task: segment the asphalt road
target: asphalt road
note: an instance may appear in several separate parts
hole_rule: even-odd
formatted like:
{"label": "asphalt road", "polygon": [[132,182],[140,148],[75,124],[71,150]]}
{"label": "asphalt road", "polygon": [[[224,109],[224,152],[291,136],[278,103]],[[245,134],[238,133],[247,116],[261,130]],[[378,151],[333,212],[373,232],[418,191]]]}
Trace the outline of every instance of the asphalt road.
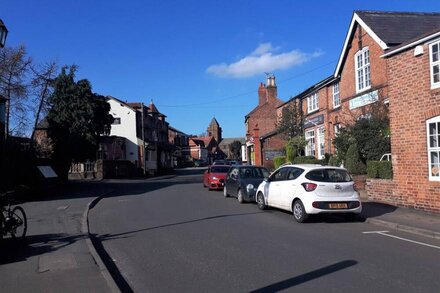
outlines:
{"label": "asphalt road", "polygon": [[260,211],[254,203],[239,204],[236,199],[223,197],[223,192],[204,190],[200,170],[184,170],[175,176],[151,180],[110,181],[106,182],[114,191],[99,202],[89,215],[90,229],[131,288],[137,292],[276,292],[283,290],[299,292],[440,292],[440,241],[394,231],[381,234],[364,232],[382,231],[387,229],[363,222],[348,222],[338,217],[319,217],[306,224],[295,223],[291,214],[278,210]]}

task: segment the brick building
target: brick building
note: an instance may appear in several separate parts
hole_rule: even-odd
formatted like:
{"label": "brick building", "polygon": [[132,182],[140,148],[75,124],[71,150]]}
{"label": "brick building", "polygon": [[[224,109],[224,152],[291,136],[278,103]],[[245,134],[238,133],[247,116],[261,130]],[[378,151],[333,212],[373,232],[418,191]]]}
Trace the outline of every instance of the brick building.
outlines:
{"label": "brick building", "polygon": [[273,166],[272,159],[275,154],[278,154],[284,150],[285,142],[276,132],[276,124],[278,120],[277,109],[284,102],[277,98],[277,87],[275,81],[275,76],[271,75],[267,75],[267,85],[260,83],[258,90],[258,105],[249,113],[245,116],[246,138],[246,156],[249,164],[256,165],[263,165],[269,167]]}

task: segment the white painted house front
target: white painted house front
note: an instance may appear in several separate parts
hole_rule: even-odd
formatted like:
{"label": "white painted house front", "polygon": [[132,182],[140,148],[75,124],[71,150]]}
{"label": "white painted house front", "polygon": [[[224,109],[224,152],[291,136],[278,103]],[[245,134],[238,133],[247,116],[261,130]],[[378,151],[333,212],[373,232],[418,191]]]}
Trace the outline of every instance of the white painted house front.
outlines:
{"label": "white painted house front", "polygon": [[109,113],[113,116],[114,120],[113,124],[111,126],[110,135],[113,136],[125,137],[126,141],[126,156],[127,160],[132,161],[138,168],[139,162],[138,140],[136,130],[136,111],[131,107],[125,103],[115,98],[108,96],[108,102],[111,108]]}

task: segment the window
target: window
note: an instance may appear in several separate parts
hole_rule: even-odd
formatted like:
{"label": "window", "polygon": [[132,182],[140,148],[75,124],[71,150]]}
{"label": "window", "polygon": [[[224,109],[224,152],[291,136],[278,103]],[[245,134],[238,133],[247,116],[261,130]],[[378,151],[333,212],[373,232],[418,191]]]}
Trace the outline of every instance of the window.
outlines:
{"label": "window", "polygon": [[318,110],[318,95],[315,93],[307,98],[308,112],[309,113]]}
{"label": "window", "polygon": [[310,130],[305,132],[305,137],[307,144],[305,149],[306,155],[307,156],[315,156],[315,137],[314,130]]}
{"label": "window", "polygon": [[290,169],[286,168],[282,168],[278,170],[270,176],[271,181],[279,181],[286,180],[287,178],[288,170]]}
{"label": "window", "polygon": [[112,125],[116,125],[121,124],[121,118],[114,118],[113,123],[112,121]]}
{"label": "window", "polygon": [[289,170],[287,178],[287,180],[293,180],[299,177],[304,171],[303,169],[292,167],[289,168]]}
{"label": "window", "polygon": [[340,106],[340,99],[339,86],[339,82],[335,82],[333,86],[333,108],[336,108]]}
{"label": "window", "polygon": [[341,125],[338,123],[339,124],[335,124],[334,127],[334,131],[335,137],[340,133],[341,129]]}
{"label": "window", "polygon": [[440,86],[440,41],[437,41],[437,42],[430,45],[430,62],[431,82],[431,88],[439,88]]}
{"label": "window", "polygon": [[440,181],[440,171],[439,173],[440,167],[440,116],[427,120],[427,134],[428,143],[427,141],[428,149],[429,173],[429,180],[436,181]]}
{"label": "window", "polygon": [[320,127],[318,130],[318,147],[319,149],[318,153],[319,155],[318,159],[324,159],[325,157],[325,129],[324,127]]}
{"label": "window", "polygon": [[361,50],[355,54],[355,64],[356,74],[355,78],[356,82],[356,91],[359,92],[369,89],[371,85],[370,74],[370,64],[369,49],[370,48],[366,47]]}

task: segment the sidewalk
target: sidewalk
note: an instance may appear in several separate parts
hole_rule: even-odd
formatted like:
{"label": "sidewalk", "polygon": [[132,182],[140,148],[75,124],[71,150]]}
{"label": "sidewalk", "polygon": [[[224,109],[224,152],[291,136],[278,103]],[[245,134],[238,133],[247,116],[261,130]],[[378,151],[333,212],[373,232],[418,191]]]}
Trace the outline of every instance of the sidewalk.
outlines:
{"label": "sidewalk", "polygon": [[437,239],[440,239],[440,214],[430,213],[402,207],[398,207],[378,202],[370,201],[366,198],[362,198],[363,209],[361,217],[365,218],[367,222],[384,227],[388,229],[393,229]]}
{"label": "sidewalk", "polygon": [[0,286],[3,292],[109,292],[117,291],[105,278],[91,253],[87,244],[88,234],[82,231],[83,220],[88,203],[101,194],[106,192],[105,187],[99,184],[80,183],[73,186],[63,193],[58,193],[46,198],[26,203],[21,205],[26,210],[28,225],[28,232],[23,244],[17,243],[6,237],[0,244]]}

